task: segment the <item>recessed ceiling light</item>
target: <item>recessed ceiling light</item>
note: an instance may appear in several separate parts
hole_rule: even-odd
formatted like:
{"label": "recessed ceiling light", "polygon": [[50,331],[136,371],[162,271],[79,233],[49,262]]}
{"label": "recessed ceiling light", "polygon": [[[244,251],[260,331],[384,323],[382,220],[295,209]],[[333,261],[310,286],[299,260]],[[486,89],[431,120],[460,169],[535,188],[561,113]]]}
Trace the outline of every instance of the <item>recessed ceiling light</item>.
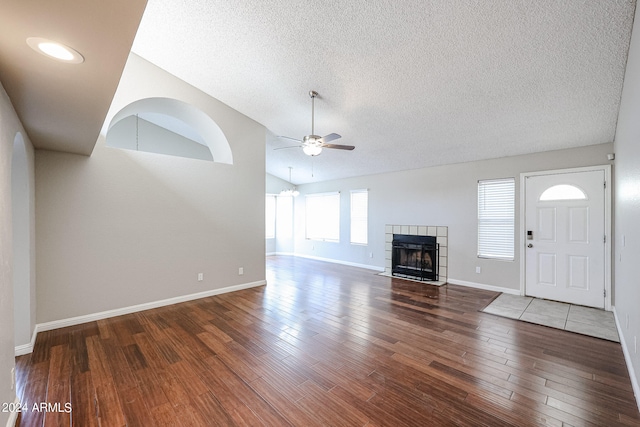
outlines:
{"label": "recessed ceiling light", "polygon": [[62,62],[77,64],[84,62],[84,57],[76,50],[60,43],[47,39],[39,37],[31,37],[27,39],[27,44],[37,52]]}

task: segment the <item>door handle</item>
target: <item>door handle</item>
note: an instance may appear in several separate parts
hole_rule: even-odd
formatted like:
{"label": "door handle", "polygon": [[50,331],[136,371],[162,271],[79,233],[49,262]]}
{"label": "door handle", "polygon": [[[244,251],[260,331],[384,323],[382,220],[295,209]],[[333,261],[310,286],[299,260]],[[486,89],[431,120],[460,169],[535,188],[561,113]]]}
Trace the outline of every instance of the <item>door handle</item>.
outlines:
{"label": "door handle", "polygon": [[533,246],[532,242],[531,244],[530,242],[527,246],[528,248],[532,248]]}

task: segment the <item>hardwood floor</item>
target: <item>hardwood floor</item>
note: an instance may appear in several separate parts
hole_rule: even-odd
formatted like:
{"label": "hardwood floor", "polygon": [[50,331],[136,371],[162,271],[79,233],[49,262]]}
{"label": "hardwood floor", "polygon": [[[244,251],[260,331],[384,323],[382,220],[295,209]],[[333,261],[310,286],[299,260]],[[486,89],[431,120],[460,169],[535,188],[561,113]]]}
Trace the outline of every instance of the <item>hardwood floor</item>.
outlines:
{"label": "hardwood floor", "polygon": [[[17,357],[18,395],[28,410],[20,414],[19,426],[230,426],[234,425],[263,426],[527,426],[531,425],[570,426],[640,425],[640,418],[619,344],[479,312],[497,293],[450,285],[439,288],[376,275],[367,270],[290,257],[269,257],[266,286],[232,293],[38,334],[33,354]],[[36,412],[31,409],[43,402],[50,406]]]}

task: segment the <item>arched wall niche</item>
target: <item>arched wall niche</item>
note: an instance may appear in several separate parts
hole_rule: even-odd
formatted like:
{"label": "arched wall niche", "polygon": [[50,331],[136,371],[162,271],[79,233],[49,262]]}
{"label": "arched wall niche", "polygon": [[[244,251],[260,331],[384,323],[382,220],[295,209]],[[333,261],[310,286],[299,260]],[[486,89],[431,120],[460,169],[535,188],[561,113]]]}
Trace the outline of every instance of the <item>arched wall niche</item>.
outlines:
{"label": "arched wall niche", "polygon": [[[129,131],[135,128],[133,139],[137,142],[138,137],[135,132],[143,129],[141,125],[148,129],[152,127],[165,128],[165,130],[175,135],[176,131],[169,127],[158,123],[154,124],[145,119],[153,115],[158,116],[165,116],[177,124],[181,123],[189,128],[194,137],[179,137],[184,145],[182,150],[175,144],[171,147],[155,145],[145,147],[142,151],[154,152],[213,161],[218,163],[233,164],[233,155],[227,139],[222,130],[211,117],[193,105],[172,98],[155,97],[137,100],[129,104],[116,113],[110,123],[107,133],[107,145],[119,148],[131,148],[121,141],[115,141],[115,137],[120,139],[124,131],[124,126],[128,123]],[[203,154],[198,147],[200,143],[204,145],[208,152]]]}

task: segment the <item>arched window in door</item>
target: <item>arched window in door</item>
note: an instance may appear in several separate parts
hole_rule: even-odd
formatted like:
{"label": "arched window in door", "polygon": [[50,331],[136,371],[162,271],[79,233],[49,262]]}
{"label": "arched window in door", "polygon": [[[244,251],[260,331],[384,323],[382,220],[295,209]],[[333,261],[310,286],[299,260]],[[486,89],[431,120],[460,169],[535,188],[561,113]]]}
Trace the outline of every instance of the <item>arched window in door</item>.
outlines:
{"label": "arched window in door", "polygon": [[586,200],[587,196],[584,191],[577,187],[573,185],[565,184],[559,184],[548,188],[542,193],[539,199],[541,201],[549,201],[572,200]]}

